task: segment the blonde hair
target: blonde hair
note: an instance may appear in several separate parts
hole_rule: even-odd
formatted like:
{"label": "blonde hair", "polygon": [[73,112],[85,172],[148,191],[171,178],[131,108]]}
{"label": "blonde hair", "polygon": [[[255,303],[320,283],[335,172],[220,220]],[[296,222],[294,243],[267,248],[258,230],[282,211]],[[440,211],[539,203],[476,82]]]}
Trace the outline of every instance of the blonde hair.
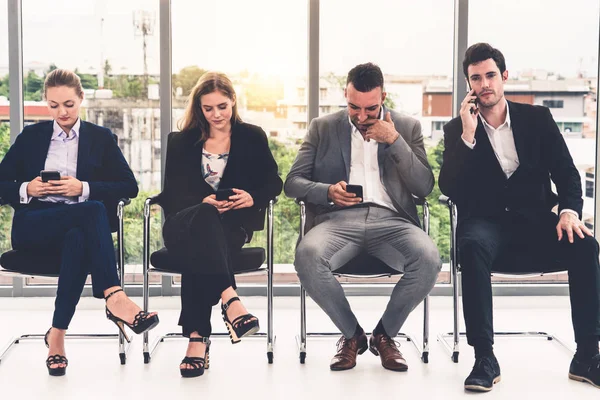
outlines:
{"label": "blonde hair", "polygon": [[[205,117],[201,108],[201,96],[218,91],[228,98],[232,101],[236,101],[236,95],[231,81],[225,74],[218,72],[206,72],[201,76],[189,95],[186,108],[183,116],[178,125],[179,131],[187,131],[198,127],[201,131],[200,140],[206,140],[209,136],[210,130],[210,126]],[[235,123],[242,122],[237,110],[237,101],[233,106],[232,111],[231,121],[232,127]]]}
{"label": "blonde hair", "polygon": [[83,98],[83,90],[82,86],[81,81],[78,75],[71,71],[63,69],[55,69],[48,74],[45,79],[44,86],[44,99],[46,96],[47,90],[54,87],[65,86],[74,89],[75,93],[81,98]]}

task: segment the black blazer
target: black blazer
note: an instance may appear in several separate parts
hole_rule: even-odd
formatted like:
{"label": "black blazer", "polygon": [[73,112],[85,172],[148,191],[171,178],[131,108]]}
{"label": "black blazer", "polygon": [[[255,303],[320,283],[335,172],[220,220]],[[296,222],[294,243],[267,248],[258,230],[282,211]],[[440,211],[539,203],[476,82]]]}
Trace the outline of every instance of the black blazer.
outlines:
{"label": "black blazer", "polygon": [[[439,178],[439,186],[442,192],[454,200],[459,210],[459,220],[471,216],[478,217],[499,216],[508,211],[516,212],[528,218],[534,218],[538,215],[548,213],[558,202],[559,211],[566,208],[574,210],[581,216],[583,204],[580,175],[574,164],[564,140],[548,109],[544,107],[508,102],[512,129],[520,164],[516,171],[507,179],[496,157],[482,122],[479,120],[475,136],[476,144],[473,150],[469,149],[462,139],[462,122],[459,116],[444,126],[445,149],[443,155],[443,163]],[[553,193],[550,178],[555,183],[558,194]]]}
{"label": "black blazer", "polygon": [[[116,208],[119,198],[135,198],[139,192],[136,180],[127,162],[121,152],[112,133],[109,129],[81,120],[79,136],[76,178],[89,183],[90,193],[89,200],[97,200],[105,203],[112,231],[116,231],[117,223]],[[23,182],[28,182],[39,176],[40,172],[44,167],[53,131],[53,121],[46,121],[25,127],[0,163],[0,204],[9,204],[17,211],[25,209],[30,205],[20,203],[19,188]]]}
{"label": "black blazer", "polygon": [[[260,127],[245,123],[237,123],[232,126],[230,151],[226,167],[218,188],[234,188],[246,190],[254,199],[254,207],[228,211],[223,214],[223,221],[243,227],[248,233],[263,229],[265,211],[270,200],[279,195],[282,189],[282,181],[278,174],[278,167],[269,149],[266,134]],[[204,179],[201,172],[202,152],[204,141],[200,141],[200,129],[194,129],[189,131],[169,133],[164,188],[158,198],[167,218],[186,208],[202,203],[204,198],[216,192]]]}

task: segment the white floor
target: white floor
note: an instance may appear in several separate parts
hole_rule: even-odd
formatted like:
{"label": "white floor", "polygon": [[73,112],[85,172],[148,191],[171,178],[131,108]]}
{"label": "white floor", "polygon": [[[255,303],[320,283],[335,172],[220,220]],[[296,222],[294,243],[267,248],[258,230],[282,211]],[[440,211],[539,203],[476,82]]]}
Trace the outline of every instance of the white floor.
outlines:
{"label": "white floor", "polygon": [[[274,365],[267,364],[265,342],[261,339],[246,339],[232,346],[228,338],[214,340],[211,349],[211,367],[202,377],[182,380],[177,367],[185,352],[186,341],[173,340],[162,343],[149,365],[144,365],[142,356],[141,335],[135,338],[129,353],[127,365],[120,366],[116,343],[111,341],[72,341],[67,343],[69,366],[65,377],[50,377],[45,368],[46,349],[41,341],[23,342],[14,347],[0,363],[0,398],[5,399],[189,399],[359,399],[393,399],[404,398],[453,399],[476,395],[464,392],[462,384],[473,363],[472,349],[463,342],[459,364],[454,364],[434,336],[451,328],[451,298],[434,296],[431,300],[430,364],[422,364],[413,346],[403,341],[401,348],[409,364],[409,372],[397,373],[382,369],[377,357],[368,352],[359,357],[357,368],[343,372],[331,372],[328,366],[335,349],[337,338],[309,339],[306,364],[299,363],[295,340],[299,327],[299,302],[297,298],[275,297],[275,322],[276,344]],[[600,391],[589,385],[571,381],[566,376],[572,355],[557,344],[541,339],[499,339],[494,347],[502,369],[502,380],[491,393],[479,395],[489,399],[598,399]],[[496,297],[495,325],[497,330],[548,330],[573,344],[568,297]],[[53,298],[0,298],[0,347],[12,337],[24,333],[44,333],[50,324]],[[99,300],[83,298],[69,332],[114,332],[113,325],[103,317],[103,303]],[[374,327],[386,302],[385,297],[353,297],[350,301],[363,327],[369,331]],[[151,334],[177,331],[179,298],[151,298],[152,309],[160,312],[161,323]],[[316,306],[309,301],[308,318],[310,330],[331,330],[333,326]],[[260,318],[262,327],[266,329],[266,298],[255,297],[244,299],[248,308]],[[403,331],[421,336],[422,307],[411,315]],[[213,313],[213,331],[224,331],[224,326],[216,307]]]}

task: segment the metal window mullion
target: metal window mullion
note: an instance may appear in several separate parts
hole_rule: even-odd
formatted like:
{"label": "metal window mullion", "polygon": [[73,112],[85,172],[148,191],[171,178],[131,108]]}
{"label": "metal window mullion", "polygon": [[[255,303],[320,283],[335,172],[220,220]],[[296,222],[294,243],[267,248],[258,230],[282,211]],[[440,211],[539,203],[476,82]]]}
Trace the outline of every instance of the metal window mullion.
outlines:
{"label": "metal window mullion", "polygon": [[[172,128],[172,30],[171,26],[172,12],[170,0],[160,0],[159,18],[160,30],[159,28],[160,40],[160,102],[161,156],[161,188],[164,187],[164,182],[167,146],[168,135]],[[161,282],[161,294],[164,296],[169,295],[173,295],[173,282],[171,277],[167,276],[163,276]]]}
{"label": "metal window mullion", "polygon": [[[22,131],[24,123],[23,81],[23,60],[22,37],[22,0],[7,0],[8,30],[9,81],[10,101],[10,144],[14,143],[18,134]],[[13,278],[13,286],[12,295],[16,297],[23,295],[24,278]]]}
{"label": "metal window mullion", "polygon": [[313,119],[319,116],[319,70],[320,66],[319,55],[319,49],[320,31],[319,27],[320,21],[320,4],[319,0],[308,0],[308,15],[309,19],[308,24],[308,81],[307,126],[308,127]]}
{"label": "metal window mullion", "polygon": [[468,0],[455,0],[454,17],[454,31],[453,54],[453,77],[452,100],[452,118],[459,116],[460,105],[467,90],[467,86],[462,69],[462,62],[468,43]]}
{"label": "metal window mullion", "polygon": [[[600,108],[598,104],[598,99],[596,99],[597,103],[596,124],[596,149],[595,158],[594,181],[594,235],[596,240],[600,240],[600,234],[598,228],[598,211],[600,208],[600,198],[598,195],[598,186],[600,183],[600,179],[598,175],[599,167],[600,166],[599,161],[598,155],[600,154],[600,142],[598,139],[598,128],[600,125]],[[596,84],[596,88],[600,82],[600,61],[598,64],[598,72],[596,80],[597,86]],[[600,60],[600,40],[599,42],[598,55],[597,60]],[[598,35],[600,36],[600,22]]]}

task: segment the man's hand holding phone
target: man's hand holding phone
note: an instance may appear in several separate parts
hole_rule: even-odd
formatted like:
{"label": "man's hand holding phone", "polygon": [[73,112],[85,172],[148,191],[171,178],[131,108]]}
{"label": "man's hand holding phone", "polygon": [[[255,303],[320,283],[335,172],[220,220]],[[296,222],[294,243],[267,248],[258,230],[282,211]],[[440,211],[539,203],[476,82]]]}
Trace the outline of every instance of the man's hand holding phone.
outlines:
{"label": "man's hand holding phone", "polygon": [[336,205],[340,207],[347,207],[352,206],[358,204],[362,202],[362,198],[358,197],[355,193],[351,193],[346,191],[347,183],[343,181],[342,181],[330,186],[328,190],[328,198]]}
{"label": "man's hand holding phone", "polygon": [[477,117],[479,113],[479,109],[476,102],[477,98],[473,89],[471,89],[467,94],[461,104],[460,115],[461,117],[463,130],[462,131],[462,138],[470,143],[474,143],[475,136],[475,132],[477,127]]}

